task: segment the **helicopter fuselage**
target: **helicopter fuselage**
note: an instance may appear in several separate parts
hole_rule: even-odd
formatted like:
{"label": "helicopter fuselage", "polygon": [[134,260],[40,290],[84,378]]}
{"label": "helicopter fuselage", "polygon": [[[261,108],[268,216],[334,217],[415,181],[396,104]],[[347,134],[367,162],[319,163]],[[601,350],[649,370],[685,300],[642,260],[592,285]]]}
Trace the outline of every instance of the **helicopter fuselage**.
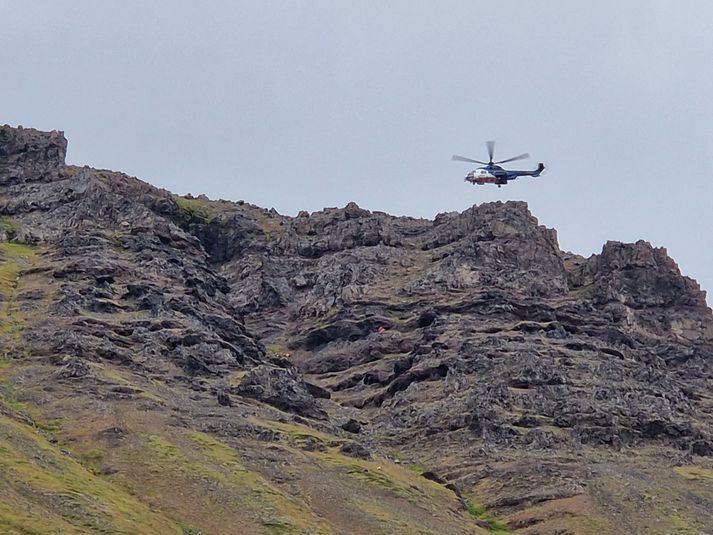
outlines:
{"label": "helicopter fuselage", "polygon": [[500,185],[507,184],[507,177],[499,177],[488,168],[479,168],[468,173],[465,178],[465,181],[475,184],[481,185],[488,184],[496,184]]}
{"label": "helicopter fuselage", "polygon": [[506,184],[510,181],[522,176],[527,176],[538,177],[544,169],[544,165],[540,163],[537,169],[530,171],[524,171],[506,170],[497,165],[488,165],[472,171],[466,175],[465,180],[475,185],[495,184],[499,187]]}

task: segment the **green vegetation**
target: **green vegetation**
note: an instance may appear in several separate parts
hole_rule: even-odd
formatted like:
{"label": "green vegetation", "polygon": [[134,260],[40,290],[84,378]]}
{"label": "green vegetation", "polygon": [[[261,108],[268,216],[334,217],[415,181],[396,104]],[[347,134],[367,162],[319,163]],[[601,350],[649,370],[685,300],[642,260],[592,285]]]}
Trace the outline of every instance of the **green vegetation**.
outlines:
{"label": "green vegetation", "polygon": [[[694,495],[705,501],[713,500],[713,469],[695,465],[672,467],[649,464],[651,459],[645,458],[645,462],[626,472],[625,477],[605,477],[592,482],[608,500],[628,516],[629,525],[652,528],[651,533],[671,535],[698,535],[704,533],[701,529],[710,517],[695,505],[685,503],[687,498]],[[569,527],[584,525],[592,528],[582,533],[595,535],[602,532],[604,527],[611,529],[611,524],[605,520],[606,512],[588,508],[589,515],[560,519],[558,526]]]}
{"label": "green vegetation", "polygon": [[[241,452],[227,439],[190,429],[167,426],[158,414],[129,410],[122,412],[120,425],[125,431],[119,444],[105,441],[96,432],[116,423],[112,418],[90,416],[80,427],[66,421],[57,437],[65,445],[59,446],[55,438],[32,423],[36,410],[15,400],[12,388],[0,391],[9,395],[0,398],[0,502],[14,507],[0,505],[0,534],[8,533],[106,533],[176,533],[180,535],[205,535],[230,532],[238,510],[240,521],[248,532],[281,535],[310,532],[319,535],[333,533],[330,517],[353,519],[349,506],[362,512],[365,521],[382,533],[425,535],[440,532],[432,526],[421,525],[410,516],[411,511],[427,511],[437,516],[445,504],[455,505],[455,497],[446,488],[385,460],[364,461],[341,455],[339,439],[299,424],[254,419],[254,424],[279,431],[279,439],[267,446],[267,455],[282,460],[280,472],[288,481],[303,482],[334,490],[337,496],[350,496],[345,503],[316,505],[293,496],[282,480],[272,481],[270,468],[266,474],[243,459]],[[309,439],[321,441],[325,451],[308,451],[293,445]],[[239,440],[240,449],[247,446],[245,459],[255,458],[253,446]],[[17,360],[12,372],[17,375],[20,366],[30,369],[30,363]],[[75,453],[66,452],[69,443]],[[19,409],[32,417],[21,416]],[[108,371],[104,365],[96,370]]]}
{"label": "green vegetation", "polygon": [[33,428],[48,434],[56,432],[59,428],[59,421],[46,421],[37,408],[21,402],[17,400],[15,387],[7,382],[0,385],[0,407],[17,419],[29,425]]}
{"label": "green vegetation", "polygon": [[27,319],[27,314],[20,307],[17,301],[17,296],[22,270],[34,264],[38,252],[33,248],[25,245],[14,243],[2,242],[0,248],[0,339],[5,338],[6,341],[17,342],[21,336]]}
{"label": "green vegetation", "polygon": [[246,519],[257,525],[265,527],[267,533],[301,533],[308,528],[317,529],[316,533],[327,533],[321,528],[321,523],[313,514],[311,510],[273,485],[260,474],[249,469],[240,461],[235,450],[212,436],[196,431],[187,431],[181,436],[169,437],[156,434],[148,436],[145,443],[148,454],[140,453],[132,461],[141,472],[155,475],[146,484],[146,491],[159,496],[177,485],[200,487],[205,485],[207,489],[220,488],[223,496],[241,510]]}
{"label": "green vegetation", "polygon": [[287,349],[288,338],[287,335],[281,335],[272,343],[267,345],[266,348],[268,352],[276,354],[280,354],[282,355],[288,352]]}
{"label": "green vegetation", "polygon": [[159,459],[172,462],[177,461],[184,461],[185,459],[179,448],[162,437],[157,435],[150,435],[147,440],[150,451],[156,455]]}
{"label": "green vegetation", "polygon": [[4,243],[0,243],[0,250],[3,254],[8,255],[12,257],[24,257],[29,260],[34,260],[36,256],[37,252],[36,248],[27,245],[16,243],[2,242]]}
{"label": "green vegetation", "polygon": [[161,534],[169,532],[166,528],[171,522],[119,488],[94,474],[50,442],[40,431],[27,424],[4,415],[0,415],[0,472],[3,483],[0,487],[0,533],[36,534],[55,533],[69,534],[110,533],[132,533]]}
{"label": "green vegetation", "polygon": [[408,488],[400,485],[390,477],[382,472],[377,470],[369,470],[369,469],[359,465],[353,465],[348,468],[347,473],[352,476],[365,482],[379,486],[391,491],[400,492],[404,494],[411,494]]}
{"label": "green vegetation", "polygon": [[405,466],[410,470],[418,474],[421,474],[426,471],[426,467],[420,464],[416,463],[411,463]]}
{"label": "green vegetation", "polygon": [[359,483],[365,483],[377,490],[385,491],[391,494],[405,498],[413,503],[417,503],[423,495],[419,487],[427,487],[437,492],[451,493],[442,486],[417,476],[395,465],[385,463],[381,464],[371,461],[364,461],[344,456],[335,449],[324,452],[314,452],[313,455],[325,470],[336,470],[346,474]]}
{"label": "green vegetation", "polygon": [[491,532],[500,534],[505,533],[509,533],[509,529],[505,523],[492,517],[492,516],[488,514],[484,506],[467,499],[465,503],[468,514],[474,518],[487,524]]}
{"label": "green vegetation", "polygon": [[181,530],[183,535],[206,535],[205,532],[195,528],[183,523],[179,523],[178,525]]}
{"label": "green vegetation", "polygon": [[[409,312],[400,312],[389,310],[384,311],[384,317],[392,322],[396,324],[403,325],[417,320],[419,316]],[[363,316],[359,315],[361,316],[354,319],[365,319],[368,317],[374,317],[365,315]]]}
{"label": "green vegetation", "polygon": [[691,480],[707,482],[713,482],[713,470],[696,466],[682,466],[680,467],[675,467],[674,472],[686,479]]}
{"label": "green vegetation", "polygon": [[377,501],[355,499],[352,501],[354,506],[367,518],[374,519],[378,524],[380,528],[377,533],[388,533],[392,535],[432,535],[434,532],[424,527],[417,519],[409,518],[408,515],[401,515],[395,516],[394,511]]}
{"label": "green vegetation", "polygon": [[100,461],[104,458],[105,454],[103,451],[97,449],[93,449],[88,452],[84,455],[84,459],[89,462],[95,462]]}
{"label": "green vegetation", "polygon": [[[166,403],[163,398],[138,386],[130,380],[130,375],[106,364],[98,364],[93,366],[100,376],[109,382],[119,384],[131,388],[138,397],[155,402],[160,405],[165,405]],[[153,380],[152,384],[156,382]]]}
{"label": "green vegetation", "polygon": [[277,519],[268,518],[261,520],[261,525],[268,529],[267,530],[268,535],[285,535],[295,533],[294,525],[288,522]]}
{"label": "green vegetation", "polygon": [[0,228],[5,234],[8,240],[12,241],[16,238],[19,226],[15,221],[3,215],[0,219]]}
{"label": "green vegetation", "polygon": [[[402,453],[398,451],[391,451],[388,455],[389,457],[409,470],[419,475],[428,470],[424,465],[417,463],[406,463],[406,459]],[[403,354],[393,354],[399,356]]]}
{"label": "green vegetation", "polygon": [[181,226],[185,226],[194,223],[208,223],[216,216],[210,209],[208,202],[201,199],[197,199],[175,196],[174,199],[180,210],[177,223]]}
{"label": "green vegetation", "polygon": [[186,434],[187,437],[201,447],[202,453],[212,460],[224,465],[228,465],[234,468],[245,469],[236,461],[236,455],[234,450],[218,440],[204,433],[195,431],[191,431]]}
{"label": "green vegetation", "polygon": [[473,517],[477,519],[481,519],[485,514],[485,508],[481,505],[473,502],[467,499],[466,504],[466,509],[469,514]]}
{"label": "green vegetation", "polygon": [[278,431],[284,434],[287,442],[299,442],[308,439],[312,439],[317,442],[328,445],[334,442],[334,437],[308,427],[294,423],[273,421],[265,422],[258,420],[254,420],[253,423]]}
{"label": "green vegetation", "polygon": [[402,453],[398,451],[393,451],[389,452],[389,454],[390,457],[395,460],[402,461],[404,460],[404,457]]}

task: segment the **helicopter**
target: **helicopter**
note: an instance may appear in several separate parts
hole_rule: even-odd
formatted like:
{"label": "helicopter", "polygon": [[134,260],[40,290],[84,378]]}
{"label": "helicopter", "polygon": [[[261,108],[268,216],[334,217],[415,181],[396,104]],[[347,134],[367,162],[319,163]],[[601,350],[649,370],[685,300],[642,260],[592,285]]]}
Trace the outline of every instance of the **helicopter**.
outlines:
{"label": "helicopter", "polygon": [[522,176],[539,177],[546,167],[543,163],[539,163],[536,169],[531,171],[507,170],[502,168],[500,164],[511,162],[531,157],[528,153],[524,153],[517,156],[500,161],[493,162],[495,141],[487,141],[486,144],[489,156],[489,162],[484,162],[457,155],[452,155],[452,160],[480,164],[485,166],[472,171],[466,175],[464,180],[475,185],[495,184],[499,187]]}

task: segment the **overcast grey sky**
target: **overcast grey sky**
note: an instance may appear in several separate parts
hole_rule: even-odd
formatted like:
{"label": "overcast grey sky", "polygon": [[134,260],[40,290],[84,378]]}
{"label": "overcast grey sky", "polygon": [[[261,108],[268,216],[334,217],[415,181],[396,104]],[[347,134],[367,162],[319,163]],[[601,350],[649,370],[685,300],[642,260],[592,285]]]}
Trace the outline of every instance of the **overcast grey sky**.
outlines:
{"label": "overcast grey sky", "polygon": [[[710,0],[546,1],[249,1],[0,1],[0,123],[64,130],[70,142],[69,162],[121,170],[178,193],[205,193],[214,198],[243,199],[289,214],[355,201],[367,209],[427,217],[495,199],[524,199],[543,224],[557,228],[562,248],[586,255],[599,251],[606,240],[634,241],[643,238],[667,249],[685,272],[713,291],[713,184],[713,4]],[[534,158],[514,165],[524,169],[544,160],[551,169],[541,180],[523,179],[500,189],[463,183],[469,164],[449,161],[453,152],[483,160],[487,139],[497,139],[497,155],[505,158],[528,150]]]}

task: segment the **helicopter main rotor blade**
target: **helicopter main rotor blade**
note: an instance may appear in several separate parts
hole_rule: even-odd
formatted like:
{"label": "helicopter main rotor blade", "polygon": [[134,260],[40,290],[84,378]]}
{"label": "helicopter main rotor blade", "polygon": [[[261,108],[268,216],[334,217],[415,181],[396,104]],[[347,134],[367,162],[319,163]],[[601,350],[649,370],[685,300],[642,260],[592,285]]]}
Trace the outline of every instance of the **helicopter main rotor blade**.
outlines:
{"label": "helicopter main rotor blade", "polygon": [[493,163],[494,151],[495,141],[487,141],[486,144],[489,156],[490,162],[488,163]]}
{"label": "helicopter main rotor blade", "polygon": [[483,165],[487,165],[487,163],[472,159],[464,157],[457,155],[452,155],[452,160],[479,164]]}
{"label": "helicopter main rotor blade", "polygon": [[525,159],[530,157],[529,153],[524,153],[517,156],[504,160],[494,163],[501,164],[519,160]]}

